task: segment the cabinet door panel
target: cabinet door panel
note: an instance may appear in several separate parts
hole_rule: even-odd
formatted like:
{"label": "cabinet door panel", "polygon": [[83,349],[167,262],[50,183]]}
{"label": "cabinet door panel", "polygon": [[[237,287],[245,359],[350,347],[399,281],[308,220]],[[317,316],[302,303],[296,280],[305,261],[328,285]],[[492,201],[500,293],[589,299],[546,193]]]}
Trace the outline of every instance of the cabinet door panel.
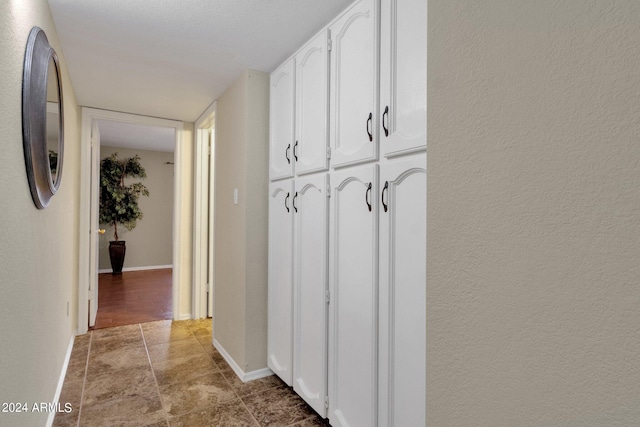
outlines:
{"label": "cabinet door panel", "polygon": [[377,159],[377,119],[378,115],[376,106],[378,82],[377,78],[378,62],[377,47],[376,2],[372,0],[360,0],[334,23],[329,27],[332,41],[331,62],[331,143],[332,149],[331,166],[342,166]]}
{"label": "cabinet door panel", "polygon": [[296,180],[294,219],[295,226],[294,261],[294,375],[293,388],[314,410],[324,417],[325,407],[327,364],[327,304],[326,299],[328,266],[327,262],[328,252],[328,223],[327,176],[323,175]]}
{"label": "cabinet door panel", "polygon": [[426,159],[424,155],[418,155],[409,160],[381,165],[380,184],[381,189],[380,232],[380,415],[380,426],[425,425],[426,373],[425,369],[426,361]]}
{"label": "cabinet door panel", "polygon": [[292,258],[293,236],[292,195],[293,185],[291,180],[272,183],[269,187],[269,219],[268,290],[268,367],[275,373],[288,385],[292,385],[292,301],[293,287]]}
{"label": "cabinet door panel", "polygon": [[331,174],[330,221],[330,302],[329,420],[334,427],[376,426],[377,374],[377,218],[377,205],[375,201],[377,174],[377,165],[361,168],[355,168]]}
{"label": "cabinet door panel", "polygon": [[296,138],[294,154],[296,161],[296,174],[302,174],[326,170],[328,166],[327,152],[328,144],[328,68],[327,31],[323,31],[300,50],[296,55]]}
{"label": "cabinet door panel", "polygon": [[294,122],[294,103],[295,73],[294,60],[290,59],[273,72],[270,77],[270,180],[293,177],[293,168]]}
{"label": "cabinet door panel", "polygon": [[382,154],[388,157],[422,149],[426,146],[426,72],[427,29],[425,16],[427,15],[427,2],[423,0],[381,0],[381,7],[380,111],[381,117],[380,139]]}

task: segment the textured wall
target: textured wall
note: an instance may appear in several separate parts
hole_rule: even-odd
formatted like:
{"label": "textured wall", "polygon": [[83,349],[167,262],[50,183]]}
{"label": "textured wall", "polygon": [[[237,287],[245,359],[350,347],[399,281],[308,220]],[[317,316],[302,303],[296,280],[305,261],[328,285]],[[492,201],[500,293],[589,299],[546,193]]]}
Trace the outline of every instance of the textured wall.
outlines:
{"label": "textured wall", "polygon": [[428,138],[427,379],[428,426],[518,426],[531,425],[578,426],[636,425],[640,417],[640,214],[640,4],[636,1],[533,1],[493,0],[489,1],[431,0],[429,6],[428,75]]}
{"label": "textured wall", "polygon": [[[240,368],[248,372],[266,367],[267,323],[267,238],[268,128],[268,74],[246,69],[217,102],[215,152],[215,280],[214,337],[233,358]],[[238,189],[238,205],[233,204],[233,190]]]}
{"label": "textured wall", "polygon": [[[116,151],[120,158],[132,157],[136,154],[140,155],[142,164],[148,176],[140,181],[147,187],[150,193],[150,197],[140,197],[139,206],[144,215],[133,230],[129,231],[120,224],[118,228],[119,240],[126,240],[127,250],[124,268],[169,265],[173,263],[172,257],[173,239],[174,165],[169,165],[165,162],[174,162],[174,153],[167,152],[127,149],[120,147],[110,147],[102,145],[100,157],[102,159],[109,156]],[[109,241],[113,240],[113,227],[102,225],[107,231],[104,235],[100,236],[99,259],[99,268],[111,270],[109,254]],[[138,179],[129,179],[131,183]]]}
{"label": "textured wall", "polygon": [[[214,337],[233,358],[240,367],[244,367],[245,359],[245,291],[246,273],[245,269],[246,219],[246,144],[247,136],[246,121],[247,75],[245,71],[217,101],[215,137],[215,203],[214,226],[215,251],[214,284]],[[238,206],[233,204],[233,188],[239,188]]]}
{"label": "textured wall", "polygon": [[180,194],[174,194],[175,199],[179,204],[181,219],[179,230],[180,236],[180,244],[179,255],[181,262],[180,278],[179,301],[180,319],[187,319],[192,317],[191,306],[192,302],[193,252],[193,245],[194,191],[194,154],[195,135],[193,122],[184,122],[182,135],[181,148],[178,157],[182,167],[181,174],[182,174]]}
{"label": "textured wall", "polygon": [[269,120],[269,75],[261,72],[249,70],[247,83],[248,89],[247,111],[249,120],[247,131],[248,140],[247,161],[247,190],[246,256],[247,291],[246,300],[246,319],[247,327],[246,344],[247,348],[246,371],[251,371],[267,367],[267,326],[268,220],[268,174],[269,142],[268,138]]}
{"label": "textured wall", "polygon": [[[0,64],[0,146],[0,208],[1,212],[0,229],[0,291],[0,402],[24,402],[29,404],[52,401],[54,396],[68,346],[77,324],[79,179],[79,112],[55,29],[46,0],[0,1],[0,50],[2,57]],[[22,142],[21,115],[21,99],[23,64],[27,38],[31,28],[36,25],[44,29],[61,62],[65,115],[65,148],[61,187],[45,210],[37,210],[31,198],[26,175]],[[9,414],[0,412],[0,426],[43,426],[49,414],[43,413]]]}

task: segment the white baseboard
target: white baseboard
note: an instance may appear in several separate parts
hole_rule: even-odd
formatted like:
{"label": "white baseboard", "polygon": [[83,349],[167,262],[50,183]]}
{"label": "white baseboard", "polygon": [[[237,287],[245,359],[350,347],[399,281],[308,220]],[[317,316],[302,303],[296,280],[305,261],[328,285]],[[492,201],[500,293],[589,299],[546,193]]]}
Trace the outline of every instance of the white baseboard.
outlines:
{"label": "white baseboard", "polygon": [[[71,337],[68,347],[63,366],[60,375],[54,397],[51,402],[58,403],[64,383],[65,378],[73,348],[76,333],[74,332]],[[50,412],[46,423],[46,427],[51,427],[57,412]],[[73,410],[79,410],[79,408],[73,408]],[[62,402],[63,405],[67,402]]]}
{"label": "white baseboard", "polygon": [[275,374],[268,368],[265,368],[245,373],[233,359],[216,339],[214,339],[213,344],[214,346],[225,360],[231,367],[238,377],[244,382],[246,382],[273,375]]}
{"label": "white baseboard", "polygon": [[176,319],[173,320],[188,320],[192,319],[192,317],[191,313],[186,313],[188,314],[182,314]]}
{"label": "white baseboard", "polygon": [[[162,269],[173,268],[173,265],[155,265],[157,266],[153,266],[131,267],[127,267],[122,269],[123,272],[134,271],[153,270],[158,269]],[[102,269],[98,270],[98,273],[111,273],[112,269],[108,268],[110,269]]]}

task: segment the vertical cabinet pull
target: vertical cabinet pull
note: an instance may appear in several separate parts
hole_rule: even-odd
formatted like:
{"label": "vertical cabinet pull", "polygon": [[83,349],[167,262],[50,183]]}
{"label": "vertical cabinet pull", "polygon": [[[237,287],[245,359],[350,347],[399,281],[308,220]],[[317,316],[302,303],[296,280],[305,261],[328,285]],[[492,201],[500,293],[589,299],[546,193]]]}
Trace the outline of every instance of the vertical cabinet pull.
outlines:
{"label": "vertical cabinet pull", "polygon": [[388,126],[389,125],[385,124],[385,117],[388,122],[389,108],[389,106],[386,106],[384,112],[382,116],[382,126],[386,137],[390,136],[389,135],[389,131]]}
{"label": "vertical cabinet pull", "polygon": [[285,198],[284,203],[285,207],[288,213],[289,211],[290,213],[290,209],[288,205],[288,200],[290,196],[290,193],[288,192]]}
{"label": "vertical cabinet pull", "polygon": [[296,201],[298,194],[297,192],[296,192],[293,198],[292,205],[293,203],[294,212],[296,212],[297,214],[298,210],[296,205]]}
{"label": "vertical cabinet pull", "polygon": [[288,144],[288,145],[285,151],[285,156],[289,164],[291,163],[289,155],[290,147],[291,149],[291,144]]}
{"label": "vertical cabinet pull", "polygon": [[368,207],[369,212],[373,211],[372,210],[372,206],[370,202],[370,195],[372,188],[372,183],[369,183],[365,194],[365,201]]}
{"label": "vertical cabinet pull", "polygon": [[297,152],[298,141],[296,141],[294,145],[293,154],[294,154],[294,158],[296,162],[298,161]]}
{"label": "vertical cabinet pull", "polygon": [[385,181],[385,184],[382,191],[381,196],[381,201],[383,206],[384,212],[387,212],[388,210],[388,205],[389,204],[385,203],[385,195],[388,191],[388,187],[389,185],[388,181]]}
{"label": "vertical cabinet pull", "polygon": [[373,141],[373,137],[372,130],[370,130],[370,127],[372,123],[372,114],[370,111],[366,124],[366,128],[370,143],[371,142]]}

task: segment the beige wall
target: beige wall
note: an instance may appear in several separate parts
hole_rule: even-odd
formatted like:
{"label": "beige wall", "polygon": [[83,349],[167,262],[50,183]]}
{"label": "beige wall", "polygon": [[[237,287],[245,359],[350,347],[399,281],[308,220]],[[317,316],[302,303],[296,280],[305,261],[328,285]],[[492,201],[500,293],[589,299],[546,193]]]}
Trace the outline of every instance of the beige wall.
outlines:
{"label": "beige wall", "polygon": [[[0,50],[2,57],[0,64],[0,126],[2,137],[0,155],[0,197],[2,208],[0,227],[0,287],[2,294],[0,301],[0,402],[49,402],[53,399],[66,353],[76,325],[78,276],[79,164],[80,114],[68,75],[65,61],[46,0],[0,1]],[[43,29],[61,61],[65,116],[65,148],[61,187],[45,210],[37,210],[31,198],[26,176],[22,141],[21,118],[21,98],[23,63],[27,37],[32,27],[37,25]],[[49,414],[43,413],[9,414],[0,412],[0,425],[18,425],[29,426],[44,425]]]}
{"label": "beige wall", "polygon": [[[266,330],[267,248],[268,116],[268,74],[247,69],[217,101],[216,118],[215,161],[215,281],[214,337],[245,372],[266,368]],[[238,205],[233,205],[233,191],[238,188]]]}
{"label": "beige wall", "polygon": [[[137,153],[141,158],[141,163],[147,173],[147,177],[141,180],[131,179],[130,183],[138,181],[144,184],[150,192],[149,197],[140,197],[139,204],[144,216],[133,230],[129,231],[120,224],[118,228],[119,239],[126,241],[127,249],[124,268],[161,266],[172,264],[173,231],[174,165],[165,162],[174,162],[174,152],[165,152],[128,149],[120,147],[112,147],[101,145],[100,158],[105,158],[116,152],[120,158],[132,157]],[[109,254],[109,241],[114,240],[113,227],[103,224],[100,226],[106,229],[106,233],[100,237],[99,258],[99,268],[111,270]]]}
{"label": "beige wall", "polygon": [[429,5],[428,110],[427,377],[428,426],[575,426],[636,425],[640,417],[640,268],[640,95],[640,4],[636,1],[492,1],[430,0]]}
{"label": "beige wall", "polygon": [[180,279],[181,286],[178,290],[180,297],[178,318],[187,319],[192,317],[192,305],[193,255],[193,237],[194,199],[193,195],[194,189],[194,154],[195,135],[193,122],[184,122],[182,135],[181,148],[178,153],[176,159],[182,165],[181,174],[181,184],[180,193],[175,195],[175,203],[179,204],[181,219],[179,227],[180,239],[179,255],[181,264]]}

